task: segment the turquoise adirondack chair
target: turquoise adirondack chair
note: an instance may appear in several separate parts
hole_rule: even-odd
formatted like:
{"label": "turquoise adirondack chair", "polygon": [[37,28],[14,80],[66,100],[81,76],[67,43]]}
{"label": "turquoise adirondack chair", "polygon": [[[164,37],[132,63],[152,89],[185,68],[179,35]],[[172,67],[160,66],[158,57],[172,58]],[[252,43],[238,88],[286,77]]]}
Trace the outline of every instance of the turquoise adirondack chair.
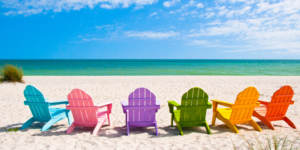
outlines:
{"label": "turquoise adirondack chair", "polygon": [[[169,110],[171,114],[171,126],[173,126],[173,122],[174,120],[180,133],[180,135],[184,135],[183,134],[182,128],[185,127],[204,126],[205,127],[208,134],[211,134],[210,129],[206,121],[206,113],[207,109],[211,108],[211,104],[208,101],[208,97],[207,93],[200,88],[196,87],[192,88],[182,96],[181,105],[179,104],[175,101],[168,101]],[[178,109],[174,109],[175,106]]]}
{"label": "turquoise adirondack chair", "polygon": [[39,122],[43,122],[46,124],[42,127],[41,131],[47,131],[52,125],[61,120],[65,118],[69,118],[68,119],[69,126],[71,123],[69,111],[69,110],[61,108],[54,108],[50,106],[64,104],[68,104],[68,101],[52,102],[47,102],[44,97],[42,93],[32,85],[27,85],[24,91],[24,95],[26,99],[24,102],[25,105],[28,105],[33,116],[33,117],[28,120],[24,123],[20,129],[23,130],[29,127],[32,123],[36,121]]}

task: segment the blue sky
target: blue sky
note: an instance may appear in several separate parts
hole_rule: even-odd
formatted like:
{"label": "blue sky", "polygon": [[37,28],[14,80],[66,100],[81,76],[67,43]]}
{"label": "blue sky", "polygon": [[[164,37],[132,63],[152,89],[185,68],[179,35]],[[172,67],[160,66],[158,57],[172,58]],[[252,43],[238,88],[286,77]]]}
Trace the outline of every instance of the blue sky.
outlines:
{"label": "blue sky", "polygon": [[300,59],[300,0],[0,0],[0,59],[80,59],[107,59],[111,58],[160,59],[166,58],[173,59],[291,59]]}

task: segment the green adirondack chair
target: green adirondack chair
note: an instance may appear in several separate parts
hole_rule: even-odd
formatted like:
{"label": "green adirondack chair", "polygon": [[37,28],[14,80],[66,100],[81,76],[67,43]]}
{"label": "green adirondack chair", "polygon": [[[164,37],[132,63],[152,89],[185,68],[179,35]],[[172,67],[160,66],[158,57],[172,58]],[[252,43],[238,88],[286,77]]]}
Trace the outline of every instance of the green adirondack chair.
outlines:
{"label": "green adirondack chair", "polygon": [[[181,105],[179,104],[175,101],[168,101],[169,110],[171,114],[171,126],[173,126],[173,122],[174,120],[176,124],[179,131],[180,131],[180,135],[184,135],[183,134],[182,128],[185,127],[204,126],[205,127],[208,134],[211,134],[210,129],[206,121],[206,113],[207,109],[211,108],[211,104],[208,101],[208,97],[207,93],[200,88],[196,87],[195,87],[193,88],[192,88],[182,96]],[[176,109],[173,108],[176,107]]]}

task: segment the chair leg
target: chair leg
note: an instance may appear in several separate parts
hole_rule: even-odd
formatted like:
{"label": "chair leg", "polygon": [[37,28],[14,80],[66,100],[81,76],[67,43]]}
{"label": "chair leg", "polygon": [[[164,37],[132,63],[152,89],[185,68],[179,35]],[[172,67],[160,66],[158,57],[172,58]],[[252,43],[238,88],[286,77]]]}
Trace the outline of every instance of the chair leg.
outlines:
{"label": "chair leg", "polygon": [[35,120],[33,117],[31,118],[24,123],[20,129],[21,130],[23,130],[29,127],[30,125],[31,127],[31,125]]}
{"label": "chair leg", "polygon": [[156,136],[158,136],[158,132],[157,123],[155,121],[155,132]]}
{"label": "chair leg", "polygon": [[283,120],[291,127],[295,129],[296,129],[296,127],[292,121],[287,117],[284,117]]}
{"label": "chair leg", "polygon": [[93,131],[92,135],[96,136],[98,133],[100,129],[106,120],[106,118],[101,118],[98,122],[96,126]]}
{"label": "chair leg", "polygon": [[205,120],[205,126],[207,133],[207,134],[211,134],[210,128]]}
{"label": "chair leg", "polygon": [[254,129],[260,132],[261,130],[262,132],[262,130],[258,124],[253,120],[252,119],[249,123],[253,126]]}
{"label": "chair leg", "polygon": [[173,127],[174,115],[172,112],[171,119],[171,127]]}
{"label": "chair leg", "polygon": [[213,112],[212,122],[212,126],[215,126],[216,116],[217,116],[216,113],[218,112]]}
{"label": "chair leg", "polygon": [[111,124],[110,118],[110,114],[108,112],[107,114],[107,119],[109,127]]}
{"label": "chair leg", "polygon": [[64,116],[62,117],[57,117],[50,120],[42,127],[41,131],[47,131],[52,125],[61,120],[66,117]]}
{"label": "chair leg", "polygon": [[257,118],[264,124],[271,129],[274,130],[274,128],[270,121],[265,118],[267,117],[262,116],[258,113],[255,111],[253,112],[253,116]]}
{"label": "chair leg", "polygon": [[71,125],[73,121],[72,119],[71,121],[71,118],[70,111],[67,111],[66,114],[66,116],[68,120],[68,125]]}
{"label": "chair leg", "polygon": [[213,104],[213,111],[212,122],[212,126],[215,126],[215,123],[217,115],[217,105],[214,101]]}
{"label": "chair leg", "polygon": [[235,125],[233,124],[228,120],[221,116],[222,115],[217,114],[216,117],[225,123],[227,127],[229,127],[233,132],[238,133],[239,133],[239,132]]}
{"label": "chair leg", "polygon": [[183,135],[183,131],[181,125],[178,123],[176,123],[178,129],[180,133],[180,135]]}
{"label": "chair leg", "polygon": [[271,129],[274,130],[274,128],[270,121],[268,121],[268,120],[264,118],[260,120],[262,121],[262,122]]}
{"label": "chair leg", "polygon": [[238,133],[239,133],[239,132],[236,126],[228,121],[229,122],[225,122],[225,123],[233,132]]}
{"label": "chair leg", "polygon": [[129,136],[130,132],[130,127],[128,122],[126,123],[127,131],[127,136]]}
{"label": "chair leg", "polygon": [[70,128],[68,128],[66,133],[68,134],[72,133],[75,128],[75,124],[73,122],[71,126],[68,127]]}

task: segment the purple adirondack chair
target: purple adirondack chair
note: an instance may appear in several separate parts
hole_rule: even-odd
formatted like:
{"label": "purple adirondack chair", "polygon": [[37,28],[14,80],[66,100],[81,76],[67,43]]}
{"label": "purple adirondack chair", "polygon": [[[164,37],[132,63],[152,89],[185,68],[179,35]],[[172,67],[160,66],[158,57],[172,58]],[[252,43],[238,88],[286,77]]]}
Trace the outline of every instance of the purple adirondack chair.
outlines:
{"label": "purple adirondack chair", "polygon": [[156,118],[155,117],[156,112],[157,112],[160,107],[160,105],[156,102],[156,98],[154,94],[147,89],[145,88],[138,88],[133,92],[129,95],[128,102],[123,100],[122,105],[124,114],[125,113],[126,117],[127,135],[129,135],[130,131],[130,127],[141,127],[154,126],[156,135],[158,135]]}

